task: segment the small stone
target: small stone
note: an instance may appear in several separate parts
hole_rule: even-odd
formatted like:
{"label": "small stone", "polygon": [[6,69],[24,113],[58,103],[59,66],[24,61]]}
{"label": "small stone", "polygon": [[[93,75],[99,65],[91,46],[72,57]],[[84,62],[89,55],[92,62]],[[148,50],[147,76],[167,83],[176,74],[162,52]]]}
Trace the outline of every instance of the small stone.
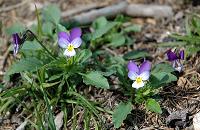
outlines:
{"label": "small stone", "polygon": [[193,120],[193,122],[194,130],[200,130],[200,112],[196,114],[195,113]]}

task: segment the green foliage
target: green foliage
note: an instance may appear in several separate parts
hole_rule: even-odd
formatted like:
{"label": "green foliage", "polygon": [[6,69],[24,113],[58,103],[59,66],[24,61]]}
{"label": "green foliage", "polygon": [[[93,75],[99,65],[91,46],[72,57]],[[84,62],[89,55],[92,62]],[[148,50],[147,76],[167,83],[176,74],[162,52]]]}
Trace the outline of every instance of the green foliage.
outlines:
{"label": "green foliage", "polygon": [[34,58],[28,57],[30,58],[26,58],[22,59],[14,64],[10,67],[7,73],[7,75],[11,75],[13,74],[22,72],[27,71],[33,71],[31,72],[35,71],[43,65],[43,63],[39,60],[38,59],[33,57]]}
{"label": "green foliage", "polygon": [[109,88],[109,84],[106,78],[102,76],[99,72],[98,72],[93,71],[89,72],[85,74],[81,74],[83,78],[83,82],[87,85],[92,85],[97,87],[100,88],[108,89]]}
{"label": "green foliage", "polygon": [[104,17],[97,18],[92,24],[94,31],[91,35],[90,38],[92,41],[92,45],[95,49],[96,46],[105,45],[105,43],[109,44],[107,45],[114,48],[126,45],[132,44],[135,41],[127,34],[134,32],[138,32],[141,30],[141,26],[135,25],[132,24],[128,26],[124,26],[123,23],[126,21],[124,16],[120,15],[113,21],[109,21]]}
{"label": "green foliage", "polygon": [[48,21],[53,23],[58,24],[60,20],[61,16],[61,14],[60,10],[57,5],[49,5],[43,9],[42,12],[43,19],[48,22]]}
{"label": "green foliage", "polygon": [[175,42],[166,43],[163,43],[159,46],[168,47],[185,47],[186,50],[186,54],[189,55],[195,54],[200,51],[200,28],[199,30],[200,26],[200,19],[198,15],[194,14],[190,15],[189,14],[186,18],[186,23],[185,21],[186,25],[185,26],[186,30],[186,34],[182,35],[178,34],[173,34],[170,36],[176,40]]}
{"label": "green foliage", "polygon": [[150,86],[157,88],[172,82],[175,81],[177,81],[177,77],[171,73],[175,71],[173,67],[167,64],[160,63],[162,64],[158,64],[153,68],[151,73],[152,75],[150,79]]}
{"label": "green foliage", "polygon": [[130,60],[140,58],[149,57],[150,56],[148,52],[144,51],[139,51],[135,50],[137,51],[132,51],[127,53],[124,55],[124,59]]}
{"label": "green foliage", "polygon": [[146,108],[151,111],[157,113],[161,114],[162,112],[162,111],[158,102],[154,99],[151,99],[151,98],[147,100],[145,104]]}
{"label": "green foliage", "polygon": [[124,119],[125,120],[127,116],[131,111],[132,109],[132,103],[130,101],[126,103],[122,102],[116,107],[112,116],[112,118],[114,125],[115,128],[119,128],[121,125]]}
{"label": "green foliage", "polygon": [[25,29],[25,27],[20,23],[16,23],[12,25],[6,29],[6,33],[11,36],[13,33],[20,33],[18,32],[22,33]]}
{"label": "green foliage", "polygon": [[33,41],[25,41],[21,49],[21,50],[25,50],[32,51],[41,50],[42,48],[42,46],[35,40]]}

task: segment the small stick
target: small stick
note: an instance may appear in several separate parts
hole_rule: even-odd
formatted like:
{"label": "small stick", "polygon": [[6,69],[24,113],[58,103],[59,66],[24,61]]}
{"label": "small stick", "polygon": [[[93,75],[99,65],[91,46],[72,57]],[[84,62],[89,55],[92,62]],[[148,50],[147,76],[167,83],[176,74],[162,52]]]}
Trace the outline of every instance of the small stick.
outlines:
{"label": "small stick", "polygon": [[126,8],[128,4],[126,1],[122,1],[124,2],[121,2],[117,4],[110,6],[99,9],[95,9],[85,13],[83,13],[79,15],[77,15],[69,19],[69,21],[73,22],[77,22],[82,24],[86,24],[90,23],[96,19],[97,18],[101,16],[110,17],[118,15],[116,14],[124,13]]}
{"label": "small stick", "polygon": [[0,9],[0,14],[2,12],[6,12],[16,8],[18,8],[24,5],[29,2],[31,1],[29,0],[24,0],[24,1],[18,4],[10,6],[3,8]]}

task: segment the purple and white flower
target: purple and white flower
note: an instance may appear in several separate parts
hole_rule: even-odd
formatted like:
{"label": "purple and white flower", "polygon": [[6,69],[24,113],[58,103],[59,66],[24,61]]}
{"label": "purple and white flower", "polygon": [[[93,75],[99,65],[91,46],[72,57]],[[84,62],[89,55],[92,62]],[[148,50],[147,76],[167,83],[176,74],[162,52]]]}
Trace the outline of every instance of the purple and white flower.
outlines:
{"label": "purple and white flower", "polygon": [[12,42],[14,46],[13,52],[14,54],[15,57],[17,53],[18,53],[20,45],[22,44],[22,40],[19,36],[18,33],[16,33],[12,34],[12,36],[13,42]]}
{"label": "purple and white flower", "polygon": [[74,56],[75,54],[76,56],[75,48],[78,48],[82,43],[81,35],[82,33],[80,28],[75,28],[71,29],[69,33],[65,32],[59,32],[58,35],[58,43],[61,48],[65,48],[64,55],[70,57]]}
{"label": "purple and white flower", "polygon": [[172,64],[172,67],[176,70],[180,72],[183,70],[183,64],[182,66],[181,60],[184,60],[184,50],[182,50],[178,53],[177,54],[174,50],[174,53],[171,49],[167,51],[167,55],[168,59]]}
{"label": "purple and white flower", "polygon": [[145,81],[147,81],[149,79],[150,75],[150,73],[151,65],[149,61],[145,60],[142,64],[142,65],[138,67],[135,63],[136,62],[132,61],[129,62],[127,68],[128,66],[128,77],[132,80],[134,81],[132,85],[132,87],[137,89],[143,87],[145,85]]}

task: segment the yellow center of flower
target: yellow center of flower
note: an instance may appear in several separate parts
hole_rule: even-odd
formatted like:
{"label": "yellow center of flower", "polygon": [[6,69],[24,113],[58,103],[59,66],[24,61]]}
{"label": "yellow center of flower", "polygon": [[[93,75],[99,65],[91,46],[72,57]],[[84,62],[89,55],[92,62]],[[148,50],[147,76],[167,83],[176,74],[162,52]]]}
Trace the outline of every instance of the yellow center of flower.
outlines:
{"label": "yellow center of flower", "polygon": [[137,84],[140,84],[142,82],[142,78],[141,77],[137,77],[136,80]]}
{"label": "yellow center of flower", "polygon": [[74,47],[71,43],[69,46],[68,44],[67,50],[70,52],[74,50]]}

